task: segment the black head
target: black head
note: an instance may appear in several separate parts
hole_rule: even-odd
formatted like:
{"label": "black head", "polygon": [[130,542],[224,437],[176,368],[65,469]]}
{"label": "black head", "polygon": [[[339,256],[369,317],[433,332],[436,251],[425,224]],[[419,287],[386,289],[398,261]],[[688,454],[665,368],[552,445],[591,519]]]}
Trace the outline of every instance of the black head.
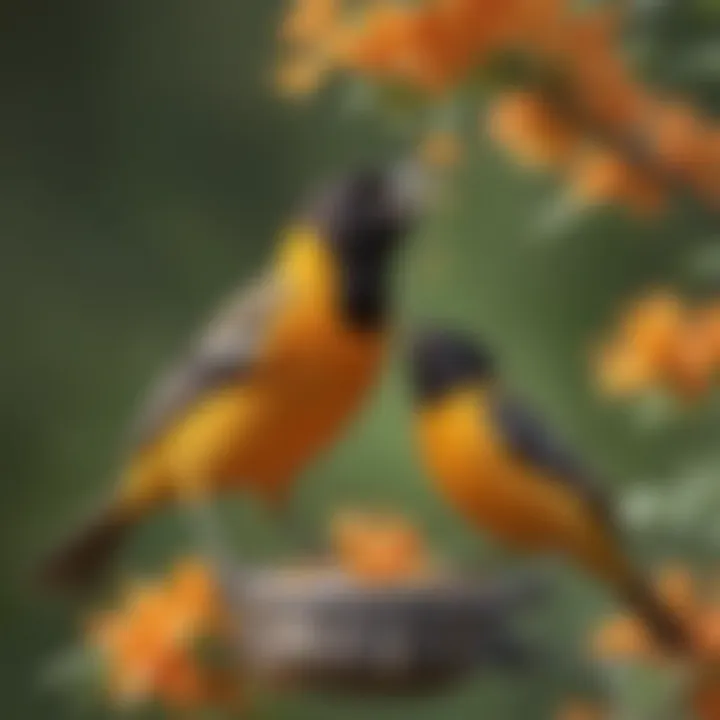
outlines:
{"label": "black head", "polygon": [[495,364],[491,353],[478,342],[466,334],[446,328],[424,329],[416,335],[410,350],[411,376],[414,394],[419,401],[434,400],[467,383],[478,382],[495,377]]}
{"label": "black head", "polygon": [[389,267],[394,253],[419,216],[422,204],[419,171],[404,166],[393,169],[367,169],[353,173],[334,182],[311,208],[311,217],[320,229],[322,236],[330,245],[337,258],[341,270],[342,300],[346,316],[355,324],[365,327],[372,327],[381,323],[385,315],[388,286]]}

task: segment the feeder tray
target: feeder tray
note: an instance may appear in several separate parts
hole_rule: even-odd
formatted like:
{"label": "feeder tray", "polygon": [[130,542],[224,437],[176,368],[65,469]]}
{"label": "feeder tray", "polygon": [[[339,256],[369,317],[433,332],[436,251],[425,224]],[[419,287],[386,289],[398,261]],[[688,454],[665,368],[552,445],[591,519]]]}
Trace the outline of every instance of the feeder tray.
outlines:
{"label": "feeder tray", "polygon": [[378,586],[364,584],[336,567],[296,569],[261,569],[235,573],[226,585],[238,618],[238,645],[244,672],[274,686],[371,693],[397,693],[430,691],[459,680],[483,666],[525,666],[531,655],[529,648],[518,640],[507,622],[516,609],[538,595],[538,578],[519,578],[489,581],[444,574],[398,584]]}

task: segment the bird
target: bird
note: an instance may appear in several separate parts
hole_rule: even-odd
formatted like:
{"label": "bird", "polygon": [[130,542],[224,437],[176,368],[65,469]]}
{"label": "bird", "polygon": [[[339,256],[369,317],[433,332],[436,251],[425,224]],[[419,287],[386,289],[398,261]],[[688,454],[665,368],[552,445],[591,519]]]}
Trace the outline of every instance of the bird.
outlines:
{"label": "bird", "polygon": [[219,310],[150,389],[129,432],[110,499],[44,561],[40,576],[52,586],[85,587],[102,573],[130,528],[170,503],[214,497],[228,490],[255,493],[273,509],[286,507],[297,475],[335,440],[359,410],[381,373],[392,334],[391,282],[394,259],[423,210],[423,184],[415,174],[423,171],[399,162],[393,166],[357,168],[329,182],[305,202],[281,234],[275,253],[264,272],[232,293]]}
{"label": "bird", "polygon": [[589,468],[522,398],[507,387],[495,357],[487,345],[467,332],[443,325],[425,326],[413,333],[407,350],[415,435],[421,462],[439,492],[466,521],[513,551],[562,556],[611,588],[637,612],[662,646],[675,655],[687,652],[690,640],[683,623],[660,598],[638,568],[633,564],[624,548],[616,512],[598,474]]}

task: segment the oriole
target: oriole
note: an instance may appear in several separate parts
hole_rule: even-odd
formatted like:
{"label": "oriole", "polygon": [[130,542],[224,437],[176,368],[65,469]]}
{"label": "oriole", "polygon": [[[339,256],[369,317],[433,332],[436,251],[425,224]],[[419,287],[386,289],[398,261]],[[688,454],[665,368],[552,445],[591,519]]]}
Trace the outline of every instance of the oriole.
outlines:
{"label": "oriole", "polygon": [[46,578],[54,582],[78,583],[93,578],[116,548],[129,527],[163,505],[184,496],[240,489],[255,491],[272,504],[282,504],[299,472],[334,439],[355,414],[382,369],[391,322],[390,291],[392,257],[421,209],[421,194],[401,171],[371,169],[357,172],[336,182],[318,196],[283,235],[274,259],[261,279],[235,293],[199,337],[153,389],[135,427],[116,491],[97,517],[54,554],[44,568]]}
{"label": "oriole", "polygon": [[641,616],[662,643],[673,651],[685,651],[689,643],[684,626],[662,602],[630,561],[620,542],[611,505],[591,472],[521,402],[504,388],[493,358],[488,350],[465,334],[445,328],[429,328],[418,333],[413,342],[410,359],[419,452],[436,485],[458,511],[475,525],[517,550],[556,553],[566,556],[615,589]]}

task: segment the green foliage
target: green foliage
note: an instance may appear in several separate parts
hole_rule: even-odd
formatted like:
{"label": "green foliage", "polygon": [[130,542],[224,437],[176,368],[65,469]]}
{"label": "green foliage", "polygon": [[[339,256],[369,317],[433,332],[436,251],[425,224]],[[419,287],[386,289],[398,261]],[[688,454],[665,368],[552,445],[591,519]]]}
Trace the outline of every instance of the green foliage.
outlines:
{"label": "green foliage", "polygon": [[50,661],[41,673],[40,691],[54,696],[54,700],[67,706],[82,716],[93,714],[107,706],[106,671],[105,665],[100,655],[84,645],[80,645],[71,648]]}

